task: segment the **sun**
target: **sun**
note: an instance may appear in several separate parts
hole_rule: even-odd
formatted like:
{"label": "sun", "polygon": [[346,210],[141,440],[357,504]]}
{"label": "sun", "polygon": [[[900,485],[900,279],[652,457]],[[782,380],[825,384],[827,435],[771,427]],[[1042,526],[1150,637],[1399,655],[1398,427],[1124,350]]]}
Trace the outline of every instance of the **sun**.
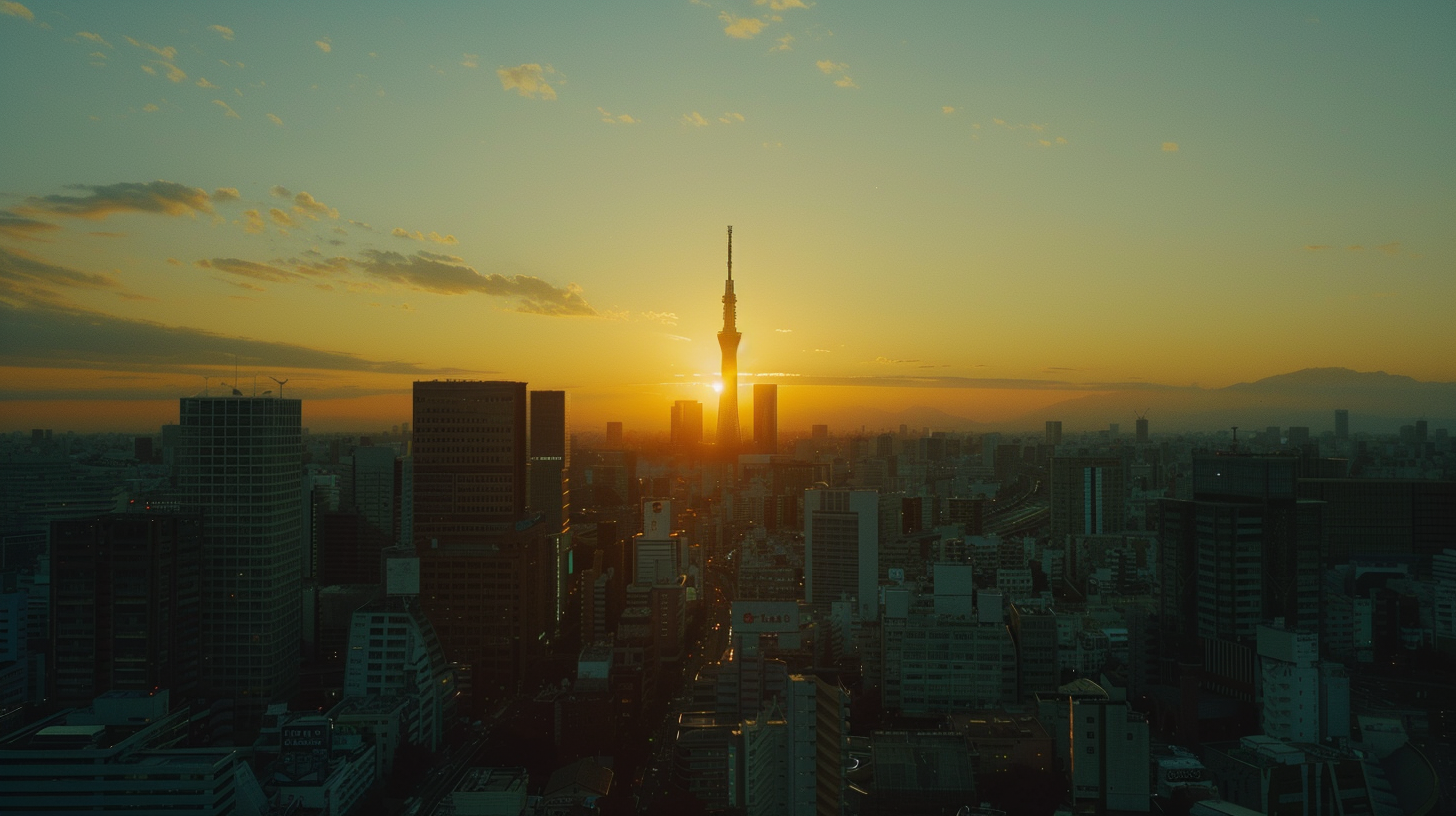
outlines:
{"label": "sun", "polygon": [[722,392],[724,388],[723,383],[721,381],[712,383],[712,388],[715,392],[720,393]]}

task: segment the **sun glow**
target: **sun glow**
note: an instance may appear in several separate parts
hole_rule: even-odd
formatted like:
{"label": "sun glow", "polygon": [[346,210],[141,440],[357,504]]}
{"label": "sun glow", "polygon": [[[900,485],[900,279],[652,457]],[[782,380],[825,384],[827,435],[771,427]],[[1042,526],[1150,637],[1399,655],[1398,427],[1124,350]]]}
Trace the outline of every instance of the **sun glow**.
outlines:
{"label": "sun glow", "polygon": [[720,393],[723,391],[724,387],[723,383],[720,381],[715,381],[711,386],[715,392]]}

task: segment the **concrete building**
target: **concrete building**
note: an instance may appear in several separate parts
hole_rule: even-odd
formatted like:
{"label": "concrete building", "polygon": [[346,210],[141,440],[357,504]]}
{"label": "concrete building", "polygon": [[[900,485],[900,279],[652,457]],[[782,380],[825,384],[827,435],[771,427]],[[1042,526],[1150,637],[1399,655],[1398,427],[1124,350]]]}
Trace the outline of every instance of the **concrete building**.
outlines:
{"label": "concrete building", "polygon": [[566,391],[529,391],[530,424],[528,473],[530,486],[529,510],[533,513],[540,513],[548,531],[566,532],[570,525],[570,494],[569,479],[570,457],[568,401]]}
{"label": "concrete building", "polygon": [[185,707],[170,711],[167,693],[113,692],[98,697],[89,708],[66,710],[8,734],[0,742],[0,814],[74,813],[91,812],[174,813],[263,816],[269,812],[267,800],[242,751],[231,748],[178,748],[187,735],[190,711]]}
{"label": "concrete building", "polygon": [[302,582],[305,541],[300,400],[269,397],[188,397],[180,400],[181,444],[178,459],[178,484],[183,511],[203,516],[201,627],[201,681],[208,694],[235,700],[239,731],[247,735],[268,703],[290,698],[299,688]]}
{"label": "concrete building", "polygon": [[80,706],[113,689],[146,692],[167,688],[176,700],[188,700],[199,692],[202,519],[197,517],[135,512],[53,522],[51,556],[49,698],[61,705]]}
{"label": "concrete building", "polygon": [[1319,650],[1317,633],[1285,629],[1281,626],[1259,625],[1257,629],[1257,651],[1261,669],[1262,728],[1265,735],[1289,742],[1318,742],[1320,738],[1320,673],[1317,663]]}
{"label": "concrete building", "polygon": [[689,448],[703,442],[703,421],[702,404],[694,400],[679,400],[674,402],[670,412],[670,441],[673,445]]}
{"label": "concrete building", "polygon": [[1058,670],[1058,639],[1057,616],[1048,608],[1037,604],[1013,603],[1010,608],[1010,631],[1015,644],[1017,657],[1019,699],[1028,700],[1036,693],[1054,691],[1060,684],[1060,674]]}
{"label": "concrete building", "polygon": [[804,503],[805,601],[812,606],[827,610],[830,604],[843,596],[857,599],[857,617],[864,621],[874,620],[877,614],[879,570],[879,526],[880,498],[877,491],[831,488],[806,490]]}
{"label": "concrete building", "polygon": [[388,446],[362,446],[355,448],[351,455],[352,465],[351,481],[352,495],[350,503],[374,529],[383,535],[389,546],[398,543],[396,523],[398,509],[396,502],[400,491],[397,483],[396,450]]}
{"label": "concrete building", "polygon": [[490,536],[509,529],[525,516],[529,502],[527,478],[528,462],[527,384],[520,381],[415,381],[413,389],[414,434],[413,438],[414,544],[423,558],[433,550],[480,545]]}
{"label": "concrete building", "polygon": [[937,613],[935,599],[914,592],[911,588],[887,589],[881,628],[882,699],[885,707],[911,715],[941,714],[973,708],[986,708],[1014,702],[1017,697],[1017,667],[1015,646],[1007,626],[1000,620],[1000,598],[993,593],[981,592],[980,604],[987,604],[988,596],[994,596],[995,612],[978,610],[977,616]]}
{"label": "concrete building", "polygon": [[1327,748],[1312,744],[1287,742],[1268,736],[1245,736],[1237,742],[1206,744],[1203,759],[1223,799],[1258,812],[1308,816],[1318,814],[1361,813],[1376,812],[1363,761],[1351,751]]}
{"label": "concrete building", "polygon": [[1046,421],[1045,426],[1045,445],[1054,446],[1061,444],[1062,430],[1062,421]]}
{"label": "concrete building", "polygon": [[1149,723],[1125,703],[1101,699],[1072,699],[1063,726],[1070,734],[1069,749],[1063,758],[1071,780],[1074,805],[1091,804],[1100,812],[1113,811],[1149,812],[1151,806]]}

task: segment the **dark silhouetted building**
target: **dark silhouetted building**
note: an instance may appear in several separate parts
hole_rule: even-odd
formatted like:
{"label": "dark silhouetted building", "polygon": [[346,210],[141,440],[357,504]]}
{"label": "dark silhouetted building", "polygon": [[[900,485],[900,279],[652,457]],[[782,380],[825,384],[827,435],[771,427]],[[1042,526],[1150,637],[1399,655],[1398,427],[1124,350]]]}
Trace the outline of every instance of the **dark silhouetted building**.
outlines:
{"label": "dark silhouetted building", "polygon": [[60,706],[86,706],[96,697],[113,690],[148,692],[167,688],[175,699],[190,699],[199,689],[202,528],[200,517],[133,512],[53,522],[50,606],[52,662],[47,693]]}
{"label": "dark silhouetted building", "polygon": [[774,454],[778,452],[778,429],[777,384],[758,383],[754,385],[753,391],[754,419],[754,441],[756,452],[766,454]]}
{"label": "dark silhouetted building", "polygon": [[703,428],[702,403],[692,400],[677,400],[670,410],[670,440],[673,445],[684,446],[693,446],[703,441]]}
{"label": "dark silhouetted building", "polygon": [[1125,483],[1122,461],[1114,457],[1068,457],[1058,456],[1051,459],[1051,503],[1050,536],[1054,544],[1061,544],[1067,535],[1092,535],[1121,532],[1125,525]]}
{"label": "dark silhouetted building", "polygon": [[570,521],[568,399],[565,391],[530,391],[530,456],[529,460],[530,496],[530,509],[532,513],[541,513],[547,530],[563,532],[569,528]]}

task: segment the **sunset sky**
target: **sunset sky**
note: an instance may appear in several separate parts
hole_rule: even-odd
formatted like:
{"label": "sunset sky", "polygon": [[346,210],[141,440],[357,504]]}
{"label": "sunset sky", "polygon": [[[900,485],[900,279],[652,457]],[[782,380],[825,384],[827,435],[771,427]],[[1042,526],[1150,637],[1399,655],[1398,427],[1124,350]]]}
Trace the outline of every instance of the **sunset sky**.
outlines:
{"label": "sunset sky", "polygon": [[225,382],[260,391],[285,377],[310,426],[372,428],[409,420],[409,382],[437,377],[507,379],[571,391],[574,424],[591,430],[609,418],[663,431],[673,399],[701,399],[712,428],[726,225],[733,224],[745,412],[750,382],[778,382],[786,431],[823,416],[928,405],[982,422],[1006,421],[1077,394],[1159,385],[1216,387],[1310,367],[1337,366],[1456,381],[1456,47],[1456,6],[1449,2],[1385,4],[891,3],[783,0],[638,3],[113,3],[0,1],[0,432],[35,427],[144,430],[177,419],[177,399]]}

